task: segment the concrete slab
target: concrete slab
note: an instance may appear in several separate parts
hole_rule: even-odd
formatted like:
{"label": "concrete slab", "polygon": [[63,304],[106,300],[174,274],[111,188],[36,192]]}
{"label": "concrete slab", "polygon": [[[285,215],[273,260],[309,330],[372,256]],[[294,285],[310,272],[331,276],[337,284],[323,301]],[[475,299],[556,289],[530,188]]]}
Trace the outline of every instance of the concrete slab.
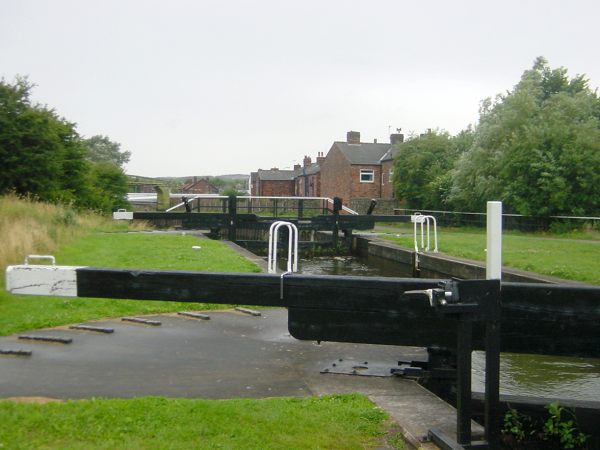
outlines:
{"label": "concrete slab", "polygon": [[67,327],[36,331],[36,336],[45,333],[54,336],[70,337],[74,340],[70,346],[33,342],[18,341],[17,335],[0,338],[0,347],[22,348],[33,352],[31,357],[0,357],[0,397],[39,397],[65,399],[70,398],[160,396],[216,399],[319,395],[347,392],[360,392],[370,396],[378,405],[389,411],[416,446],[432,425],[453,434],[455,425],[454,409],[414,382],[392,377],[381,378],[319,373],[337,359],[384,364],[395,367],[398,360],[423,360],[427,354],[422,348],[310,342],[294,340],[287,332],[287,310],[274,308],[261,310],[263,316],[255,317],[232,310],[208,312],[211,320],[199,320],[175,314],[150,316],[161,320],[162,327],[152,327],[142,324],[122,322],[118,319],[87,323],[93,325],[114,328],[114,334],[104,334],[72,330]]}

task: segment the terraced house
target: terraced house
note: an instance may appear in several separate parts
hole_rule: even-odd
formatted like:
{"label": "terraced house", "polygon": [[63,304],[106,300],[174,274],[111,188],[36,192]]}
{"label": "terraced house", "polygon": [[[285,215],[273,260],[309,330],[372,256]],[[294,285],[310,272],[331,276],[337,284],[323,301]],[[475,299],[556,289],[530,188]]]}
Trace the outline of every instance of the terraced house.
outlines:
{"label": "terraced house", "polygon": [[403,141],[403,135],[398,133],[390,135],[390,143],[365,143],[360,141],[360,132],[348,131],[346,141],[335,141],[325,157],[323,152],[319,152],[314,164],[310,156],[305,156],[302,165],[296,164],[292,170],[282,170],[275,168],[268,170],[261,169],[251,174],[252,195],[263,196],[341,197],[344,204],[349,205],[352,200],[369,199],[394,199],[393,180],[393,159],[395,155],[395,145]]}
{"label": "terraced house", "polygon": [[340,196],[345,204],[349,204],[350,200],[361,199],[389,199],[393,198],[392,178],[393,174],[393,146],[403,141],[403,134],[391,134],[389,143],[379,143],[375,140],[371,143],[361,142],[359,132],[349,131],[345,142],[335,141],[321,164],[321,183],[322,195],[326,197]]}

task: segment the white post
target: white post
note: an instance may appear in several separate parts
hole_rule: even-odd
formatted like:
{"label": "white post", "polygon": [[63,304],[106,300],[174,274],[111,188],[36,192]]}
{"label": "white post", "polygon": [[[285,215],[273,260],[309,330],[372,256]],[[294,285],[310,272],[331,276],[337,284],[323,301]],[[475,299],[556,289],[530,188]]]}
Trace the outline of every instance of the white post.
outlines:
{"label": "white post", "polygon": [[502,202],[496,201],[487,201],[487,243],[486,266],[486,279],[501,279],[502,265]]}

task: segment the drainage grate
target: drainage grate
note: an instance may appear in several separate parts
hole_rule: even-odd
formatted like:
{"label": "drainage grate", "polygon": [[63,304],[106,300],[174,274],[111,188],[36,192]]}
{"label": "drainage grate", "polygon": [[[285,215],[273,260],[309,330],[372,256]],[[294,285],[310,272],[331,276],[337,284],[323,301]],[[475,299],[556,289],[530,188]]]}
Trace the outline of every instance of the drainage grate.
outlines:
{"label": "drainage grate", "polygon": [[104,333],[109,334],[114,332],[113,328],[102,327],[87,325],[72,325],[68,327],[73,330],[90,331]]}
{"label": "drainage grate", "polygon": [[210,316],[203,314],[200,313],[183,311],[180,311],[176,314],[184,316],[198,319],[203,320],[210,320]]}
{"label": "drainage grate", "polygon": [[28,340],[46,342],[53,343],[68,344],[72,343],[72,338],[59,337],[53,336],[29,335],[20,335],[17,339],[24,340]]}
{"label": "drainage grate", "polygon": [[162,324],[160,321],[141,318],[133,317],[123,317],[121,320],[123,321],[137,323],[153,326],[161,326]]}

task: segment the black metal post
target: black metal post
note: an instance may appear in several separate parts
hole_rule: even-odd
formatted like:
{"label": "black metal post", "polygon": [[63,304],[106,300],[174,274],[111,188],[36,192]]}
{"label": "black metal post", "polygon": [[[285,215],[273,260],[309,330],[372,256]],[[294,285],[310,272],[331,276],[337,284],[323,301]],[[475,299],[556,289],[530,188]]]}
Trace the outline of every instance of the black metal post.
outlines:
{"label": "black metal post", "polygon": [[299,219],[303,217],[304,204],[304,200],[302,198],[298,203],[298,217]]}
{"label": "black metal post", "polygon": [[228,200],[229,210],[229,229],[228,238],[231,242],[235,242],[237,235],[236,231],[237,223],[237,198],[235,195],[231,195]]}
{"label": "black metal post", "polygon": [[472,339],[472,324],[471,317],[467,317],[463,316],[459,318],[457,328],[458,333],[457,340],[457,442],[461,445],[471,444],[471,367]]}
{"label": "black metal post", "polygon": [[333,202],[333,209],[334,221],[332,230],[333,238],[333,246],[337,247],[339,240],[339,223],[338,219],[339,217],[339,213],[342,208],[342,199],[338,197],[334,197]]}
{"label": "black metal post", "polygon": [[500,383],[500,320],[501,316],[500,299],[500,285],[499,280],[496,289],[493,289],[485,299],[487,312],[485,344],[486,356],[485,385],[485,409],[484,413],[485,427],[485,437],[490,449],[498,448],[500,444],[500,401],[499,397]]}

